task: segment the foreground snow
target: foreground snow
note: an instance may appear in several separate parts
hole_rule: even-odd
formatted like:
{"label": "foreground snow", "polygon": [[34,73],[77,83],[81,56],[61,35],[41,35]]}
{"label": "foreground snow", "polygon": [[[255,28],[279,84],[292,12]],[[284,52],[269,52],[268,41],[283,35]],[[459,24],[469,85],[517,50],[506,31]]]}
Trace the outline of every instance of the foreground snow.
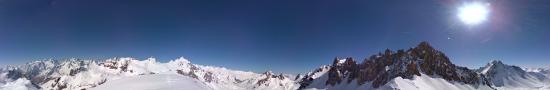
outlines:
{"label": "foreground snow", "polygon": [[129,90],[127,89],[136,90],[213,90],[204,83],[195,79],[189,77],[183,76],[174,73],[172,74],[158,74],[150,75],[132,76],[110,81],[89,90]]}
{"label": "foreground snow", "polygon": [[460,83],[454,82],[450,82],[441,78],[436,78],[430,77],[427,75],[423,74],[420,76],[415,76],[412,80],[408,79],[404,79],[400,77],[394,79],[391,83],[385,85],[402,90],[492,90],[491,88],[487,86],[483,86],[477,87],[471,85]]}
{"label": "foreground snow", "polygon": [[[487,86],[482,86],[478,87],[466,84],[455,82],[450,82],[445,80],[441,78],[431,77],[427,75],[423,74],[420,76],[416,76],[415,75],[413,79],[404,79],[400,77],[398,77],[394,79],[385,85],[378,88],[372,88],[370,84],[357,85],[355,80],[350,83],[346,83],[338,84],[334,86],[327,86],[323,84],[313,84],[307,88],[304,89],[307,90],[493,90],[491,87]],[[326,75],[324,75],[319,78],[321,79],[326,78]],[[314,81],[317,82],[321,82],[319,81]],[[528,89],[526,90],[530,90],[532,89]]]}

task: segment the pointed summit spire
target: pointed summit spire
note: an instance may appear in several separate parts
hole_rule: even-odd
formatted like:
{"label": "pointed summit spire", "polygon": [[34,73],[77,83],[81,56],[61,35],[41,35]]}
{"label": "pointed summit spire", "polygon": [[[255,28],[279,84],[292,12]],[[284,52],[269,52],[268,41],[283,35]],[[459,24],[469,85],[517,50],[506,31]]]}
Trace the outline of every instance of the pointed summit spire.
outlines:
{"label": "pointed summit spire", "polygon": [[421,41],[419,45],[417,45],[417,48],[428,48],[433,49],[431,45],[426,41],[422,41],[422,43]]}
{"label": "pointed summit spire", "polygon": [[498,60],[493,60],[489,63],[491,64],[495,65],[493,64],[499,64],[497,65],[503,64],[502,61]]}
{"label": "pointed summit spire", "polygon": [[339,63],[339,58],[337,57],[336,56],[333,60],[333,63],[331,64],[336,65]]}

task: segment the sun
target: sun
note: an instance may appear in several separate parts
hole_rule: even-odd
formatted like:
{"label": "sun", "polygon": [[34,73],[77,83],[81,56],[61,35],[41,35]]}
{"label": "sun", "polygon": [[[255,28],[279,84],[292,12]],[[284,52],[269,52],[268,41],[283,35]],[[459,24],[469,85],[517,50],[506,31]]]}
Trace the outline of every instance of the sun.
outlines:
{"label": "sun", "polygon": [[489,15],[489,11],[490,13],[488,6],[490,4],[478,2],[473,2],[471,3],[467,3],[463,5],[458,8],[458,15],[457,15],[460,20],[466,24],[471,25],[476,25],[481,23],[482,22],[486,21]]}

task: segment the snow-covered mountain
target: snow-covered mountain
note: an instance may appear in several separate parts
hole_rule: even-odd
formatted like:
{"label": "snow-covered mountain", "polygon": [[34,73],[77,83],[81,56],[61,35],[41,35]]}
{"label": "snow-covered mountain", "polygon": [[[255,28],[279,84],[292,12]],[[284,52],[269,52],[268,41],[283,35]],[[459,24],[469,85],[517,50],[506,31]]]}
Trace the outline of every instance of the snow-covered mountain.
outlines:
{"label": "snow-covered mountain", "polygon": [[487,76],[489,81],[491,81],[493,86],[500,90],[550,90],[550,78],[548,77],[548,73],[546,70],[542,69],[530,69],[529,72],[528,72],[521,68],[516,66],[508,65],[504,64],[500,61],[492,61],[485,66],[478,69],[479,73],[481,73]]}
{"label": "snow-covered mountain", "polygon": [[392,51],[387,49],[382,53],[375,55],[373,55],[362,62],[358,63],[352,58],[341,59],[337,58],[334,61],[332,65],[325,66],[307,74],[299,81],[301,85],[299,89],[325,89],[336,90],[345,89],[349,90],[362,89],[380,89],[387,90],[391,89],[414,90],[439,90],[443,89],[460,90],[485,89],[493,89],[490,82],[485,77],[485,76],[467,68],[454,65],[450,61],[442,52],[436,50],[426,42],[422,42],[416,47],[405,50]]}
{"label": "snow-covered mountain", "polygon": [[262,73],[258,73],[227,69],[226,68],[193,64],[185,58],[180,58],[164,63],[157,62],[155,58],[150,58],[143,60],[139,60],[132,58],[114,58],[106,60],[82,60],[78,59],[62,60],[48,60],[36,61],[21,65],[9,66],[0,69],[0,90],[80,90],[84,89],[95,90],[119,90],[123,89],[146,90],[295,90],[300,89],[313,90],[317,89],[330,90],[451,90],[550,90],[550,68],[521,68],[517,66],[507,65],[500,61],[491,61],[485,66],[478,69],[470,69],[453,64],[445,54],[435,49],[426,42],[422,42],[418,46],[403,50],[392,51],[388,49],[383,52],[371,56],[360,62],[352,58],[335,58],[332,64],[322,66],[310,72],[290,78],[294,75],[280,74],[275,74],[269,71]]}
{"label": "snow-covered mountain", "polygon": [[[0,79],[0,90],[32,90],[36,89],[53,90],[75,90],[88,89],[97,87],[102,90],[107,89],[117,90],[125,85],[134,87],[134,85],[147,86],[155,86],[153,87],[143,87],[137,89],[160,89],[164,90],[173,86],[173,89],[181,90],[182,84],[189,84],[202,89],[223,90],[290,90],[298,88],[298,84],[294,83],[294,81],[286,76],[281,74],[277,75],[270,72],[259,74],[251,72],[232,70],[224,68],[191,64],[188,60],[181,58],[165,63],[159,63],[153,58],[149,58],[145,60],[137,60],[133,58],[113,58],[104,61],[82,60],[74,59],[62,61],[51,60],[37,61],[17,66],[10,66],[1,70]],[[163,85],[150,83],[146,82],[167,82]],[[186,88],[196,90],[196,88],[190,88],[185,85],[182,86]],[[140,85],[142,84],[151,84],[149,85]]]}
{"label": "snow-covered mountain", "polygon": [[426,42],[422,42],[418,46],[404,50],[392,51],[388,49],[376,55],[373,55],[359,63],[352,58],[335,58],[332,64],[323,66],[301,77],[296,81],[301,84],[300,89],[316,89],[339,90],[429,90],[517,90],[550,90],[548,83],[550,74],[548,69],[528,69],[531,71],[526,71],[516,66],[506,65],[499,61],[492,61],[485,66],[478,69],[470,69],[452,64],[445,54],[435,49]]}
{"label": "snow-covered mountain", "polygon": [[535,73],[540,74],[547,77],[550,77],[550,67],[543,67],[539,68],[521,68],[528,73]]}

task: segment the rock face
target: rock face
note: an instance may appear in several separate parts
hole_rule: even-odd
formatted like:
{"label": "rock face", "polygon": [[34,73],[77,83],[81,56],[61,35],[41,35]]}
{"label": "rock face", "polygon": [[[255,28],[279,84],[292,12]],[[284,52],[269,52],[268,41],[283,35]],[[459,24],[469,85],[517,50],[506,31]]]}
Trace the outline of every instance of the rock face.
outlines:
{"label": "rock face", "polygon": [[[412,79],[414,75],[419,76],[423,74],[436,77],[440,77],[446,80],[461,82],[466,84],[481,85],[486,85],[490,86],[490,84],[484,76],[475,72],[474,70],[470,70],[464,67],[455,66],[442,52],[436,50],[426,42],[421,42],[418,46],[405,50],[392,51],[387,49],[382,53],[370,56],[360,63],[358,63],[351,57],[344,59],[335,58],[328,72],[328,78],[325,85],[333,85],[343,83],[350,83],[355,79],[359,85],[371,83],[373,88],[377,88],[387,83],[394,78],[399,77],[410,79]],[[307,75],[300,81],[303,88],[310,84],[313,78],[308,78]]]}
{"label": "rock face", "polygon": [[264,72],[262,75],[266,77],[257,81],[259,82],[255,83],[260,86],[263,85],[268,85],[268,84],[267,82],[272,79],[284,80],[287,78],[282,74],[276,75],[270,71],[266,71],[268,72]]}

